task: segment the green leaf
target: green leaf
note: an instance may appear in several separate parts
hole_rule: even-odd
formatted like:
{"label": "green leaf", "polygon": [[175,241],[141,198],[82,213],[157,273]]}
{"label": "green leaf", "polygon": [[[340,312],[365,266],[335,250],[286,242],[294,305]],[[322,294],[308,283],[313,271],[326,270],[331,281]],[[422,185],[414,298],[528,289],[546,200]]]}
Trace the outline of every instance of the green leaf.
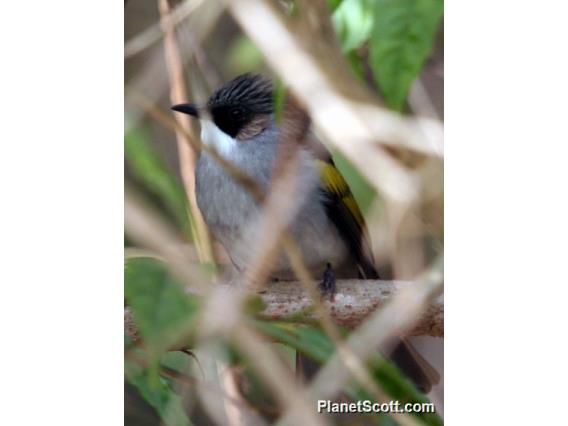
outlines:
{"label": "green leaf", "polygon": [[288,345],[301,352],[318,362],[323,362],[329,358],[334,350],[333,344],[324,333],[314,328],[293,324],[262,321],[255,321],[254,324],[260,331],[274,339],[278,342]]}
{"label": "green leaf", "polygon": [[182,184],[179,180],[166,165],[156,148],[144,135],[142,131],[138,129],[130,129],[125,135],[125,156],[130,169],[133,174],[154,196],[158,197],[166,209],[176,220],[182,229],[189,235],[189,213],[186,195]]}
{"label": "green leaf", "polygon": [[189,296],[161,263],[154,259],[146,258],[134,258],[127,261],[125,273],[125,294],[127,302],[132,312],[142,337],[147,355],[151,361],[156,362],[159,356],[168,350],[172,345],[177,344],[182,337],[186,337],[195,319],[198,306],[196,298]]}
{"label": "green leaf", "polygon": [[277,123],[280,123],[282,119],[285,101],[286,99],[286,88],[284,84],[281,80],[277,80],[274,85],[273,95],[273,99],[275,119]]}
{"label": "green leaf", "polygon": [[336,10],[339,7],[343,0],[328,0],[328,5],[329,7],[332,12]]}
{"label": "green leaf", "polygon": [[345,57],[353,74],[357,79],[360,83],[365,84],[365,62],[361,57],[356,50],[352,50],[345,53]]}
{"label": "green leaf", "polygon": [[192,423],[185,413],[181,397],[172,390],[167,380],[160,377],[151,370],[145,369],[138,365],[133,363],[125,363],[125,370],[128,381],[137,388],[143,398],[151,405],[155,408],[164,424],[168,426],[191,426]]}
{"label": "green leaf", "polygon": [[384,96],[386,104],[391,108],[398,111],[402,109],[411,84],[421,71],[422,67],[432,48],[443,11],[443,0],[376,0],[374,6],[374,23],[370,45],[370,60],[375,78]]}
{"label": "green leaf", "polygon": [[333,23],[341,44],[343,52],[347,52],[358,47],[369,39],[373,25],[373,2],[370,0],[344,0],[338,6],[333,13],[332,18]]}

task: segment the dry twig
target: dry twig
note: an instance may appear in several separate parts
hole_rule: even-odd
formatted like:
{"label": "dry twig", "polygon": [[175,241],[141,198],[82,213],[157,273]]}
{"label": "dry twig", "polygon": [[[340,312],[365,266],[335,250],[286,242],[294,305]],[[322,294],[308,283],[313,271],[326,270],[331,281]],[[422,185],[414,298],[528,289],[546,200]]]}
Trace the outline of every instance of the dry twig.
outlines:
{"label": "dry twig", "polygon": [[[195,192],[195,167],[197,154],[184,139],[186,133],[191,134],[189,117],[177,114],[176,119],[179,127],[183,128],[185,132],[176,131],[181,172],[190,208],[190,221],[199,258],[203,262],[211,263],[213,259],[211,244],[206,226],[197,204]],[[183,67],[176,42],[175,29],[170,12],[168,0],[158,0],[162,26],[164,33],[164,46],[171,87],[170,96],[172,104],[178,104],[187,101],[187,91],[183,74]]]}

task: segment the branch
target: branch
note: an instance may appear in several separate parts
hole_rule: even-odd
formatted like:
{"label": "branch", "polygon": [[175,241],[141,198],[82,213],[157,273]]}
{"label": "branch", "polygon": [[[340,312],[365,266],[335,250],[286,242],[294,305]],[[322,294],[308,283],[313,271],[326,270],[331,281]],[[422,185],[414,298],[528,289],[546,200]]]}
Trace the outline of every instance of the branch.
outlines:
{"label": "branch", "polygon": [[[390,301],[397,292],[410,284],[402,281],[351,280],[338,280],[337,285],[337,291],[333,301],[325,299],[324,304],[330,312],[331,317],[336,324],[350,328],[355,328],[370,314]],[[268,284],[260,296],[266,306],[261,316],[267,319],[276,320],[296,320],[300,322],[308,322],[315,318],[312,308],[313,304],[299,282],[277,282]],[[437,297],[427,308],[412,328],[405,333],[408,336],[414,336],[425,335],[437,337],[444,337],[444,306],[442,297]],[[124,316],[125,333],[135,341],[139,339],[139,334],[131,313],[127,307]]]}
{"label": "branch", "polygon": [[[372,312],[386,304],[399,290],[409,283],[400,281],[353,280],[338,280],[337,285],[337,291],[333,301],[327,300],[323,303],[328,309],[333,320],[339,325],[354,329]],[[282,320],[295,317],[310,309],[312,303],[300,284],[287,282],[283,283],[272,283],[267,286],[267,290],[261,297],[267,308],[262,313],[263,317],[275,320]],[[413,328],[406,335],[428,335],[442,338],[444,334],[443,313],[443,299],[438,297],[428,308]]]}

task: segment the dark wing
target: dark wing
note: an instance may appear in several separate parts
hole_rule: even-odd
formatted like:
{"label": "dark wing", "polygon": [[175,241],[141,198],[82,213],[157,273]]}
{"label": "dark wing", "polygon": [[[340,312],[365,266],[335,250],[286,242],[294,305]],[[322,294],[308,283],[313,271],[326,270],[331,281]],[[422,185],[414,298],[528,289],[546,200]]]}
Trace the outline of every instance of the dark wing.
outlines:
{"label": "dark wing", "polygon": [[316,165],[320,173],[320,188],[328,217],[336,227],[353,255],[359,271],[360,278],[373,279],[379,279],[378,274],[370,257],[371,252],[364,218],[347,183],[335,165],[331,157],[327,159],[316,159]]}
{"label": "dark wing", "polygon": [[282,127],[286,131],[281,136],[283,140],[288,141],[292,140],[302,145],[314,155],[316,166],[320,174],[320,189],[328,217],[335,226],[346,243],[356,262],[361,278],[374,279],[379,278],[372,261],[372,255],[364,218],[344,178],[336,167],[328,150],[315,135],[311,130],[311,121],[308,114],[293,97],[289,96],[284,104],[282,115]]}

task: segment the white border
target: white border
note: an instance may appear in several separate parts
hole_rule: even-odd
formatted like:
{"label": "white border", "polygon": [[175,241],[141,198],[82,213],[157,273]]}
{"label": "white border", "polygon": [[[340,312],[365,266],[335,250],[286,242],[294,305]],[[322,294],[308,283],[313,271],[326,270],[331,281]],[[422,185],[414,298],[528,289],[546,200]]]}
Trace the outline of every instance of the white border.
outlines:
{"label": "white border", "polygon": [[568,296],[567,260],[568,180],[568,111],[566,107],[568,66],[566,51],[568,7],[560,2],[498,2],[483,1],[473,3],[447,2],[445,18],[445,196],[446,202],[445,347],[445,421],[451,425],[512,424],[560,424],[565,417],[568,347],[560,336],[566,336]]}
{"label": "white border", "polygon": [[123,420],[123,330],[122,326],[123,214],[123,1],[75,2],[15,1],[3,3],[0,40],[2,56],[0,79],[0,195],[0,286],[1,367],[0,394],[2,424],[117,425]]}

